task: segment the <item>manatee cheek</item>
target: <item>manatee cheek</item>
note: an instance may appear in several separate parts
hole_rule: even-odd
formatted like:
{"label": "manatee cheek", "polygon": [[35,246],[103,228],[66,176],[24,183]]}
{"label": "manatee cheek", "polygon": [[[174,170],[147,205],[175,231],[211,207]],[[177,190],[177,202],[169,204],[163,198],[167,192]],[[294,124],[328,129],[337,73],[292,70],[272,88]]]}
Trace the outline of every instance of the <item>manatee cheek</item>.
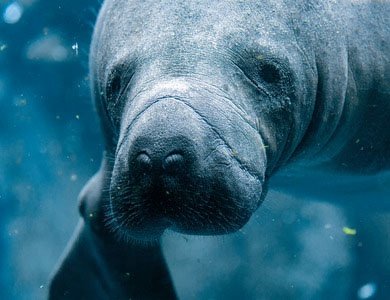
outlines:
{"label": "manatee cheek", "polygon": [[233,232],[244,226],[262,201],[262,189],[263,181],[257,176],[251,174],[231,152],[225,145],[220,145],[207,160],[207,166],[212,166],[209,171],[210,175],[210,181],[212,188],[212,196],[210,202],[214,204],[216,209],[212,210],[212,216],[214,224],[214,233],[224,233]]}
{"label": "manatee cheek", "polygon": [[[154,103],[122,127],[123,128],[119,142],[111,181],[109,219],[114,230],[128,237],[143,240],[157,237],[168,227],[178,231],[193,234],[222,234],[237,230],[245,224],[260,201],[263,180],[251,172],[243,162],[233,154],[229,145],[222,139],[217,130],[192,108],[177,99],[164,99]],[[246,147],[253,147],[253,151],[259,151],[260,145],[254,144]],[[234,146],[239,151],[242,141],[238,140]]]}

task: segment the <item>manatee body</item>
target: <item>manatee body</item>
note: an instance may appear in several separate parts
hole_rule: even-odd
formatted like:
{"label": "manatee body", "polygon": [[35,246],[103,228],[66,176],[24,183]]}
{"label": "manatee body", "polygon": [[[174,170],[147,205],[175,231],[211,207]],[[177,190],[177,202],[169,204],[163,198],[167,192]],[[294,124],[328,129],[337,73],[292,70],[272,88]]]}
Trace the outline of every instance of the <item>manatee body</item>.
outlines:
{"label": "manatee body", "polygon": [[375,173],[388,169],[390,165],[389,32],[390,5],[385,1],[191,1],[142,1],[106,0],[100,12],[91,46],[90,64],[93,92],[106,142],[101,169],[89,182],[80,195],[81,221],[52,280],[50,294],[51,299],[150,299],[168,299],[176,297],[161,251],[159,237],[168,228],[183,233],[212,235],[233,232],[242,227],[261,203],[266,195],[268,180],[284,166],[290,166],[291,172],[318,168],[364,174]]}

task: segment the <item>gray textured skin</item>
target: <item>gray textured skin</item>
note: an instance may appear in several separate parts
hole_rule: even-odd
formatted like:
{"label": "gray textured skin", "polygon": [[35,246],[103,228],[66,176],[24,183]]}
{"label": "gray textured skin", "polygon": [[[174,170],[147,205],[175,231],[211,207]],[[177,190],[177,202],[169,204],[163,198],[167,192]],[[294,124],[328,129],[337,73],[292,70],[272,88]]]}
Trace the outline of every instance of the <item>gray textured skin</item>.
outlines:
{"label": "gray textured skin", "polygon": [[[316,166],[326,169],[363,173],[373,173],[388,169],[390,165],[389,32],[389,5],[387,1],[194,1],[139,1],[118,0],[104,2],[95,30],[91,52],[91,73],[95,98],[106,140],[106,148],[101,169],[86,186],[81,194],[80,210],[83,218],[53,278],[50,293],[51,299],[167,299],[176,297],[157,239],[167,227],[181,232],[199,234],[221,234],[235,231],[244,225],[265,196],[268,179],[281,167],[291,164],[295,170]],[[143,242],[152,244],[144,249]],[[181,155],[169,156],[173,152]]]}

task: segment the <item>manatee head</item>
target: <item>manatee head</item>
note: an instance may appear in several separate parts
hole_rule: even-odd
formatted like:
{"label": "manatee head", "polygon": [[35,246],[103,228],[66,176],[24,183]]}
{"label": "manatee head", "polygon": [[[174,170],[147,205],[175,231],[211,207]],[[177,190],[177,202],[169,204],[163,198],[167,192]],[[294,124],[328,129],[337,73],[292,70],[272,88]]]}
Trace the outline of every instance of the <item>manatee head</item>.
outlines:
{"label": "manatee head", "polygon": [[[295,46],[293,51],[279,42],[289,36],[285,24],[268,19],[266,15],[252,12],[258,10],[258,2],[192,1],[106,1],[101,10],[95,30],[90,57],[91,74],[95,98],[106,139],[106,156],[110,166],[107,171],[108,222],[119,235],[131,240],[154,241],[168,228],[182,233],[208,235],[234,232],[245,224],[264,198],[266,179],[280,163],[290,157],[300,138],[301,126],[307,126],[308,120],[302,123],[300,117],[312,109],[298,79],[303,77],[301,59]],[[266,29],[263,25],[266,21],[270,24]],[[273,28],[279,35],[271,34]]]}

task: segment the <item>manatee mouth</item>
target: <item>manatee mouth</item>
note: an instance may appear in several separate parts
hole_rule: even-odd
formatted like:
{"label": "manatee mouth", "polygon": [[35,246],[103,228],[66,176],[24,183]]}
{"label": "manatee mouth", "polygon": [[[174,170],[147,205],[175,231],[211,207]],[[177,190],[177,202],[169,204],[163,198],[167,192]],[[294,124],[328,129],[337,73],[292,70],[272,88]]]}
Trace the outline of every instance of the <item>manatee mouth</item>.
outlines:
{"label": "manatee mouth", "polygon": [[206,122],[192,109],[177,101],[164,100],[145,110],[122,141],[118,149],[111,178],[110,195],[110,207],[107,213],[110,227],[122,239],[146,242],[158,239],[167,228],[183,233],[207,235],[223,234],[236,231],[246,223],[261,201],[263,176],[251,172],[237,157],[240,153],[233,153],[231,149],[210,124]]}
{"label": "manatee mouth", "polygon": [[203,161],[206,168],[202,169],[181,168],[171,172],[175,173],[166,174],[150,169],[150,172],[141,174],[131,173],[117,179],[113,185],[111,196],[110,214],[113,221],[112,227],[119,235],[127,240],[147,241],[159,238],[163,231],[168,228],[181,233],[208,235],[224,234],[236,231],[244,225],[248,220],[260,201],[261,191],[261,186],[259,181],[246,173],[234,163],[231,158],[226,157],[225,163],[218,165],[211,161],[216,157],[210,156],[207,161]]}

